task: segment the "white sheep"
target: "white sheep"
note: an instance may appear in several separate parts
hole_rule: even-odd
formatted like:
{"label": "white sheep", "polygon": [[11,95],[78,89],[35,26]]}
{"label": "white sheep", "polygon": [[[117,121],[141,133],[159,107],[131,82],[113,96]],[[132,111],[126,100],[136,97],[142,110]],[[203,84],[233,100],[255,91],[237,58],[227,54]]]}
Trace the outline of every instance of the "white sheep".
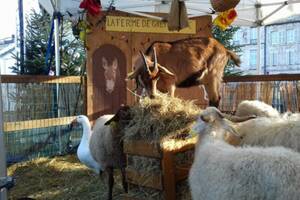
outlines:
{"label": "white sheep", "polygon": [[255,100],[245,100],[240,103],[239,104],[236,111],[236,116],[242,116],[255,115],[261,117],[280,117],[280,113],[274,108],[272,106],[265,103],[261,101]]}
{"label": "white sheep", "polygon": [[272,146],[283,146],[294,150],[300,152],[300,125],[299,121],[295,120],[287,120],[283,118],[258,117],[254,119],[239,123],[234,124],[233,126],[236,131],[242,138],[241,145],[245,145]]}
{"label": "white sheep", "polygon": [[300,154],[288,149],[281,147],[235,147],[228,144],[223,141],[226,133],[236,133],[221,113],[215,108],[209,107],[200,114],[199,118],[194,127],[194,132],[198,133],[201,139],[197,145],[194,162],[189,174],[189,182],[193,200],[248,200],[252,199],[267,200],[298,200],[300,196]]}
{"label": "white sheep", "polygon": [[104,115],[98,118],[95,123],[93,130],[91,130],[88,118],[82,115],[79,116],[73,121],[79,123],[83,126],[83,136],[77,152],[78,157],[81,162],[95,171],[107,171],[109,176],[108,179],[109,190],[108,193],[108,199],[111,200],[112,198],[112,190],[114,182],[113,172],[114,168],[121,169],[122,177],[122,182],[125,192],[127,192],[127,185],[125,175],[126,160],[125,155],[123,151],[123,140],[122,142],[123,132],[119,128],[121,123],[127,120],[118,121],[120,118],[124,119],[128,118],[128,112],[129,107],[124,106],[114,115]]}

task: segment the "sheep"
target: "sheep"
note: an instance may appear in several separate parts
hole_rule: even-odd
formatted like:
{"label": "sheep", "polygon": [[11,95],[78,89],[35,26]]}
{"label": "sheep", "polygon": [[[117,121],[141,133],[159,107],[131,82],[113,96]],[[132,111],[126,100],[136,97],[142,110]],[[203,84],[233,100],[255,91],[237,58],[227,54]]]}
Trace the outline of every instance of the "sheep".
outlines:
{"label": "sheep", "polygon": [[238,116],[255,115],[261,117],[280,117],[280,114],[276,109],[269,105],[261,101],[255,100],[244,100],[238,105],[235,116]]}
{"label": "sheep", "polygon": [[276,200],[298,200],[300,196],[300,154],[283,147],[235,147],[228,144],[223,141],[226,133],[236,133],[220,111],[215,108],[210,107],[203,111],[200,115],[193,129],[202,138],[196,145],[195,158],[191,169],[189,173],[189,183],[193,200],[234,200],[253,199]]}
{"label": "sheep", "polygon": [[260,117],[251,120],[239,123],[234,123],[233,126],[235,130],[242,138],[241,145],[248,145],[269,146],[283,146],[294,150],[300,153],[300,125],[299,121],[295,120],[287,120],[283,118],[276,118]]}
{"label": "sheep", "polygon": [[[99,164],[100,168],[98,169],[102,171],[107,171],[109,176],[108,179],[109,190],[108,193],[108,199],[111,200],[112,198],[112,192],[114,181],[113,172],[114,168],[118,168],[121,170],[123,187],[125,192],[127,192],[127,184],[125,176],[126,159],[125,155],[123,151],[123,143],[122,138],[124,134],[121,129],[125,125],[122,123],[127,123],[130,114],[128,106],[122,106],[115,115],[104,115],[98,118],[96,121],[89,139],[89,145],[85,147],[85,156],[88,157],[90,153],[95,162]],[[77,117],[74,121],[83,125],[83,129],[85,130],[85,127],[90,127],[89,122],[87,117],[82,115]],[[79,159],[85,161],[83,163],[90,167],[90,163],[94,162],[86,159]]]}

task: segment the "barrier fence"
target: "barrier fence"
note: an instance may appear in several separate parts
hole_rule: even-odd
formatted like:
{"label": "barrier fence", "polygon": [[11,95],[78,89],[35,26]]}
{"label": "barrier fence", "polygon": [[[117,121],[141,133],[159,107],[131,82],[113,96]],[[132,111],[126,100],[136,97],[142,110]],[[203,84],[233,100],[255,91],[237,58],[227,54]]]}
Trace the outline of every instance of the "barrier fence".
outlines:
{"label": "barrier fence", "polygon": [[271,105],[277,109],[281,112],[291,111],[292,112],[300,112],[300,74],[281,74],[279,75],[255,75],[247,76],[225,77],[223,85],[221,91],[222,101],[221,99],[220,110],[227,112],[234,112],[236,109],[238,104],[243,100],[258,100],[263,101]]}
{"label": "barrier fence", "polygon": [[81,136],[81,130],[77,129],[71,130],[69,125],[74,116],[85,113],[85,78],[77,76],[60,77],[46,76],[24,76],[2,75],[1,78],[2,99],[3,105],[4,139],[7,153],[7,159],[9,163],[28,159],[40,156],[49,156],[63,154],[73,150],[71,148],[77,145]]}
{"label": "barrier fence", "polygon": [[[76,115],[86,113],[86,81],[84,77],[73,76],[65,77],[39,76],[17,76],[1,75],[1,84],[3,105],[4,137],[7,153],[8,162],[16,162],[42,156],[50,156],[67,153],[73,150],[79,143],[81,136],[81,132],[80,128],[70,130],[69,124]],[[257,99],[268,103],[282,112],[289,111],[296,112],[300,112],[300,74],[294,74],[292,75],[267,75],[253,76],[225,77],[221,92],[222,97],[220,105],[220,110],[231,113],[234,113],[238,104],[243,100]],[[203,102],[207,101],[203,99]]]}

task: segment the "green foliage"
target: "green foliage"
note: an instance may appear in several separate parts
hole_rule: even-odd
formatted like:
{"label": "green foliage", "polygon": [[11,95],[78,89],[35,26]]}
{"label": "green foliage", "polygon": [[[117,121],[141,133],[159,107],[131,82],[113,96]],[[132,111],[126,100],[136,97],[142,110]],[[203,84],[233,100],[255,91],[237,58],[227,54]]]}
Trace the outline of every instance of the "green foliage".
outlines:
{"label": "green foliage", "polygon": [[[26,18],[27,24],[25,32],[26,33],[25,44],[25,55],[24,70],[24,74],[29,74],[33,75],[44,74],[48,71],[45,60],[48,41],[51,29],[51,17],[44,12],[39,13],[35,11],[31,11],[33,12]],[[74,38],[72,34],[70,22],[63,21],[60,45],[61,57],[61,68],[60,75],[78,75],[83,67],[85,58],[85,50],[82,43]],[[15,73],[20,74],[20,57],[18,54],[14,56],[16,60],[16,64],[12,68]],[[52,60],[51,69],[55,69],[55,59],[53,54]]]}
{"label": "green foliage", "polygon": [[[226,47],[224,48],[226,48],[235,52],[238,54],[242,51],[241,50],[240,46],[237,46],[232,43],[233,37],[235,33],[239,30],[239,27],[231,27],[223,31],[216,26],[214,26],[212,30],[213,35],[215,39],[216,39]],[[229,75],[241,75],[242,73],[243,72],[238,69],[237,68],[232,61],[229,61],[225,69],[224,75],[226,76]]]}

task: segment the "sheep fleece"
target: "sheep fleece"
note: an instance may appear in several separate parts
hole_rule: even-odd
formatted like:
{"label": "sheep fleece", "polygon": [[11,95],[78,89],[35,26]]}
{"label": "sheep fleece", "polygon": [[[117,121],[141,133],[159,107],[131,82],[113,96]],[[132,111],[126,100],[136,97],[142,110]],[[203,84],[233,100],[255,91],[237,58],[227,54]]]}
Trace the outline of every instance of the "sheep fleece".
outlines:
{"label": "sheep fleece", "polygon": [[194,162],[190,171],[189,178],[189,182],[193,200],[299,200],[300,196],[300,154],[281,147],[271,147],[267,148],[259,147],[244,148],[231,146],[221,141],[216,141],[212,143],[201,144],[197,150]]}
{"label": "sheep fleece", "polygon": [[91,153],[95,160],[103,166],[103,170],[104,170],[108,167],[116,167],[120,168],[123,163],[125,163],[123,159],[123,154],[122,152],[123,150],[120,144],[120,138],[117,133],[114,132],[110,126],[107,126],[103,124],[115,115],[104,115],[97,119],[93,129],[93,133],[91,137],[89,146],[90,146]]}

